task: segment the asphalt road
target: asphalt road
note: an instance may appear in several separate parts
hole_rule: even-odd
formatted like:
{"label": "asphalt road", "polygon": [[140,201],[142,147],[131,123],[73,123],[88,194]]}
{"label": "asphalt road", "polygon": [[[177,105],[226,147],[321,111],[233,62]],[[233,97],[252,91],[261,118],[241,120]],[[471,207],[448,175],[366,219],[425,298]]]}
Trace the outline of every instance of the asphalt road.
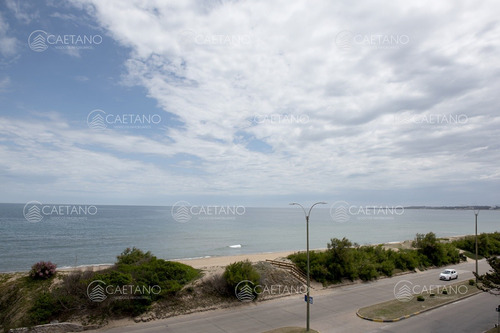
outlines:
{"label": "asphalt road", "polygon": [[[393,323],[377,323],[361,319],[356,316],[356,310],[362,307],[389,300],[394,299],[394,290],[396,283],[405,280],[414,285],[430,288],[430,285],[445,285],[453,282],[438,281],[439,272],[443,269],[433,269],[427,271],[364,283],[311,293],[315,300],[311,307],[311,327],[323,333],[332,332],[449,332],[482,332],[493,326],[497,319],[495,308],[500,302],[500,297],[484,293],[402,321]],[[305,312],[306,306],[303,295],[294,295],[284,298],[258,303],[245,304],[231,309],[217,310],[174,317],[167,319],[96,331],[110,333],[155,333],[159,332],[176,333],[220,333],[224,332],[237,333],[255,333],[286,326],[305,326]],[[473,278],[474,263],[465,263],[454,266],[459,274],[459,281]],[[484,273],[490,266],[482,259],[479,266],[480,273]]]}
{"label": "asphalt road", "polygon": [[462,300],[399,322],[386,324],[381,328],[370,331],[371,333],[386,332],[384,333],[395,332],[415,333],[432,332],[451,332],[460,333],[483,332],[493,327],[497,322],[497,314],[495,310],[500,301],[500,297],[485,293]]}

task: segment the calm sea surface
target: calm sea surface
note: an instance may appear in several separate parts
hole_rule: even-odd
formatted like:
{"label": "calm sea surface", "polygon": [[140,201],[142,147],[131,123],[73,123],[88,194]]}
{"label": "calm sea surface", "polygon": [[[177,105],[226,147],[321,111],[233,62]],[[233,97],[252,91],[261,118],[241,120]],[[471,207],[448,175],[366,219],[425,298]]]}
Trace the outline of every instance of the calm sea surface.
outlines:
{"label": "calm sea surface", "polygon": [[[302,250],[306,248],[304,212],[298,207],[272,208],[258,208],[230,207],[225,209],[210,207],[199,207],[179,209],[170,207],[138,206],[86,206],[48,205],[32,209],[24,204],[0,204],[0,272],[28,270],[34,263],[41,260],[52,261],[59,267],[111,263],[128,246],[150,251],[159,258],[172,259],[233,255],[251,253]],[[339,222],[333,219],[328,208],[315,207],[311,214],[310,227],[310,248],[325,248],[330,239],[345,237],[360,244],[369,244],[413,239],[416,233],[435,232],[439,237],[469,234],[474,234],[474,215],[472,211],[460,210],[415,210],[411,209],[383,212],[374,214],[356,210],[357,214],[348,216],[348,221]],[[478,219],[478,232],[500,231],[500,211],[480,211]]]}

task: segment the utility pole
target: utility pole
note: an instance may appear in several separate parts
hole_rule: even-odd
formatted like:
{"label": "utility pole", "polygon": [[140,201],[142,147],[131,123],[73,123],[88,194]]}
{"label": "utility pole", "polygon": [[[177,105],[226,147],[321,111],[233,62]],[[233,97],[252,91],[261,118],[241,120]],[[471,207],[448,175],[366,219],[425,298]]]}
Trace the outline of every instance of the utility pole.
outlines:
{"label": "utility pole", "polygon": [[479,209],[474,209],[475,219],[475,261],[476,279],[476,286],[478,281],[477,275],[478,277],[478,247],[477,228],[477,220],[479,212]]}

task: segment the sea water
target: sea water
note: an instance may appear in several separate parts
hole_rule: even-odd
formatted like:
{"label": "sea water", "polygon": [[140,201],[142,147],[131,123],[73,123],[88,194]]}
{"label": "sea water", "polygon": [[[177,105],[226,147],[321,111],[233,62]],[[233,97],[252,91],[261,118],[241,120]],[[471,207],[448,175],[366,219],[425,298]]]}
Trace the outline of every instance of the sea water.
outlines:
{"label": "sea water", "polygon": [[[0,272],[28,270],[34,263],[41,260],[55,262],[59,267],[113,263],[121,252],[130,246],[151,252],[159,258],[170,259],[195,258],[269,252],[304,250],[306,246],[306,222],[304,213],[299,207],[267,208],[245,207],[196,207],[178,211],[176,207],[146,206],[122,206],[98,205],[91,207],[66,207],[69,205],[51,205],[40,212],[41,221],[31,220],[25,204],[0,204]],[[309,224],[310,248],[325,248],[331,238],[346,238],[359,244],[372,244],[413,239],[417,233],[434,232],[440,237],[474,234],[474,213],[470,210],[414,209],[375,212],[353,210],[347,219],[338,219],[333,209],[317,206],[312,211]],[[478,233],[500,231],[500,210],[481,210],[478,216]]]}

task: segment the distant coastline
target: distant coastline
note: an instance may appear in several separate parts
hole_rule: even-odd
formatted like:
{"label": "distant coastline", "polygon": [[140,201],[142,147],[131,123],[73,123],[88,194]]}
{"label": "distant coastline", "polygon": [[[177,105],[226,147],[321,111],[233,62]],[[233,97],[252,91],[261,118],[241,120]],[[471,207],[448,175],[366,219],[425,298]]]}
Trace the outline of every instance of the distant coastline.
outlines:
{"label": "distant coastline", "polygon": [[407,206],[402,208],[407,209],[414,209],[445,210],[500,210],[500,206],[496,205],[494,206]]}

